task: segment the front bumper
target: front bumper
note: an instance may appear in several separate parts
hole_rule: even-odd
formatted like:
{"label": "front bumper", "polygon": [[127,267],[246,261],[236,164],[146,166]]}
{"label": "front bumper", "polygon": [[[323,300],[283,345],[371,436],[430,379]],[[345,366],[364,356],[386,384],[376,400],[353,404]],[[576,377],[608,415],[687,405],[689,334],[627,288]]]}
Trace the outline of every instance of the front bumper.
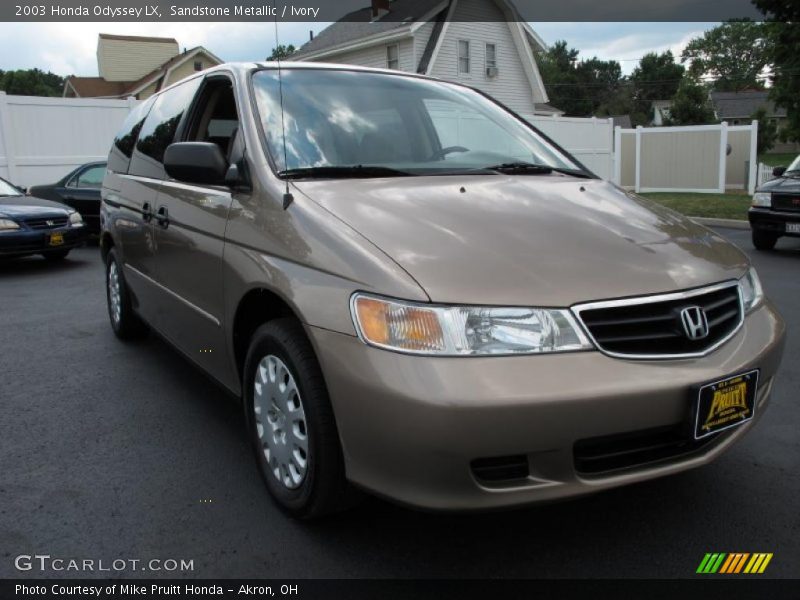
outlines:
{"label": "front bumper", "polygon": [[[536,356],[435,358],[411,356],[368,347],[355,337],[312,327],[307,328],[318,355],[331,397],[344,452],[348,478],[357,485],[402,503],[428,509],[489,509],[578,495],[677,472],[708,463],[749,430],[763,413],[783,351],[785,325],[768,301],[749,315],[737,335],[707,357],[692,360],[638,361],[611,358],[597,351]],[[579,441],[682,424],[688,419],[692,404],[690,387],[754,368],[761,368],[759,391],[754,420],[721,434],[710,443],[687,455],[589,476],[576,471],[575,443]],[[520,455],[527,459],[529,476],[499,485],[481,482],[471,466],[476,459]]]}
{"label": "front bumper", "polygon": [[[19,256],[72,249],[84,244],[88,235],[87,226],[76,228],[71,227],[49,230],[32,230],[22,229],[0,233],[0,257]],[[49,244],[50,236],[53,232],[63,234],[63,244],[54,246]]]}
{"label": "front bumper", "polygon": [[786,233],[786,223],[800,223],[800,212],[779,211],[766,208],[754,208],[749,208],[748,217],[752,229],[774,234],[780,236],[800,237],[799,233]]}

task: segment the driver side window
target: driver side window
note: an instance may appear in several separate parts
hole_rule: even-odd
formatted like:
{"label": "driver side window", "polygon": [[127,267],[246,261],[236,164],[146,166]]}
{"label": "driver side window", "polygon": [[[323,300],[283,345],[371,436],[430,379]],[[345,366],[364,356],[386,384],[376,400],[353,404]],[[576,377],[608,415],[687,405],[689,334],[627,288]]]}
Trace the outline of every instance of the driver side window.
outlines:
{"label": "driver side window", "polygon": [[186,141],[196,141],[209,142],[217,144],[225,157],[230,161],[233,147],[239,127],[238,114],[231,81],[226,78],[222,77],[209,80],[206,87],[201,93],[195,110]]}

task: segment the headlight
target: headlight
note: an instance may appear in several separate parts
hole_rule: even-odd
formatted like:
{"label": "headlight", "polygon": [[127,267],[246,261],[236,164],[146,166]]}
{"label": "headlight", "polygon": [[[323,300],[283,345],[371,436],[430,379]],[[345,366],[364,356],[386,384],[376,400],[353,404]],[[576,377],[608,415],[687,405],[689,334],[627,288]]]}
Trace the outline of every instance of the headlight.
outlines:
{"label": "headlight", "polygon": [[82,217],[79,212],[72,212],[69,216],[69,222],[71,226],[75,227],[79,227],[84,225]]}
{"label": "headlight", "polygon": [[752,202],[752,206],[757,207],[764,207],[771,208],[771,193],[759,192],[753,195]]}
{"label": "headlight", "polygon": [[0,232],[5,231],[17,230],[21,228],[19,226],[15,221],[8,219],[0,219]]}
{"label": "headlight", "polygon": [[357,331],[364,342],[379,347],[407,353],[452,356],[477,355],[527,354],[587,350],[593,347],[568,310],[536,308],[507,308],[464,306],[441,306],[390,300],[356,293],[352,299],[352,312]]}
{"label": "headlight", "polygon": [[759,305],[763,298],[763,290],[758,276],[756,272],[755,268],[751,267],[746,274],[740,280],[740,284],[745,311],[747,313]]}

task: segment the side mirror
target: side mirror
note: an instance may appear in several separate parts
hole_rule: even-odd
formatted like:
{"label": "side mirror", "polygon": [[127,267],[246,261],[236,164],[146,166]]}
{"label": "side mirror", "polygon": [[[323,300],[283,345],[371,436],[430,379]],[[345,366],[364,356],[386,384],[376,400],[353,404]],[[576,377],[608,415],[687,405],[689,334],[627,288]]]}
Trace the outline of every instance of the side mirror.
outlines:
{"label": "side mirror", "polygon": [[224,185],[229,165],[217,144],[208,142],[178,142],[168,146],[164,155],[164,168],[168,175],[176,180],[189,183],[215,185]]}
{"label": "side mirror", "polygon": [[774,167],[772,171],[772,175],[775,177],[781,177],[785,172],[787,168],[788,167],[782,166],[777,166],[779,167]]}

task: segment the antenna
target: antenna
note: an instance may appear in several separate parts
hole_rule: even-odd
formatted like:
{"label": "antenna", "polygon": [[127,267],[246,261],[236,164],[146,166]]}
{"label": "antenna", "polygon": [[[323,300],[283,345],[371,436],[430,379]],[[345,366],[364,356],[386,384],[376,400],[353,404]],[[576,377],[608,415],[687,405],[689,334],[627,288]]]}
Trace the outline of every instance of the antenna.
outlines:
{"label": "antenna", "polygon": [[[278,64],[279,86],[279,93],[281,117],[281,126],[283,146],[284,162],[284,168],[288,170],[288,165],[285,122],[282,83],[282,76],[280,52],[277,52],[276,59]],[[283,209],[286,210],[294,200],[294,198],[290,191],[289,182],[287,179],[286,182],[285,192],[283,196]],[[276,45],[276,50],[280,50],[278,30],[277,9],[273,0],[275,33]]]}

